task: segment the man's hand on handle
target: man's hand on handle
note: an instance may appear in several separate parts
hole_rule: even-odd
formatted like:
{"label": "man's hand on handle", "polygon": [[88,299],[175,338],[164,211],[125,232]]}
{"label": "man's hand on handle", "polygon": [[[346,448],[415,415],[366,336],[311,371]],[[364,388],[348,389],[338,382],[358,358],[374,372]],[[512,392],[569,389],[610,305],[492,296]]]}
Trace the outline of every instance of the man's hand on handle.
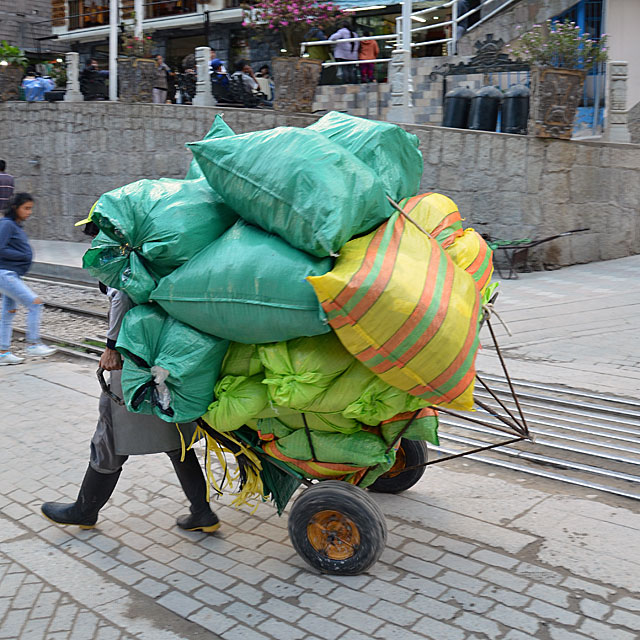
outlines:
{"label": "man's hand on handle", "polygon": [[106,371],[121,370],[122,368],[122,360],[120,354],[115,350],[111,349],[107,347],[103,353],[100,359],[99,363],[99,367]]}

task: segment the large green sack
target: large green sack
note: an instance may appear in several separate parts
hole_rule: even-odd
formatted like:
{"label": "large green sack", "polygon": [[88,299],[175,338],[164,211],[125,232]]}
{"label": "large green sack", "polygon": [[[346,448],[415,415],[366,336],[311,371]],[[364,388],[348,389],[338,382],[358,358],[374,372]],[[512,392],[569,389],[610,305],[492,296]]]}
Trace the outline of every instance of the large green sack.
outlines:
{"label": "large green sack", "polygon": [[[296,412],[287,413],[287,409],[278,408],[280,414],[267,417],[261,417],[258,421],[258,429],[264,434],[272,433],[277,437],[281,437],[296,430],[308,428],[313,431],[328,432],[337,432],[345,434],[352,434],[362,430],[362,425],[355,420],[346,418],[339,413],[320,414]],[[283,428],[289,429],[284,433]]]}
{"label": "large green sack", "polygon": [[209,183],[239,215],[249,222],[278,235],[293,246],[317,256],[335,255],[351,237],[375,228],[391,215],[392,209],[386,200],[382,184],[374,172],[350,152],[318,132],[288,127],[279,128],[187,144]]}
{"label": "large green sack", "polygon": [[[213,123],[209,131],[202,140],[206,140],[235,135],[232,129],[226,123],[223,119],[222,114],[216,115]],[[196,179],[204,177],[203,173],[195,159],[192,159],[187,173],[184,179],[189,180]]]}
{"label": "large green sack", "polygon": [[375,172],[382,184],[386,193],[397,202],[404,198],[418,193],[423,169],[423,158],[418,148],[419,139],[395,124],[361,118],[332,110],[307,128],[322,134],[351,152]]}
{"label": "large green sack", "polygon": [[216,239],[237,220],[237,216],[209,186],[205,179],[195,180],[177,180],[173,179],[141,180],[103,194],[95,205],[92,218],[101,231],[83,257],[83,266],[95,277],[109,286],[125,291],[136,304],[147,302],[157,280],[170,273]]}
{"label": "large green sack", "polygon": [[172,316],[204,332],[238,342],[256,344],[286,340],[297,337],[321,334],[330,330],[324,313],[310,284],[304,279],[308,276],[323,274],[330,270],[333,261],[329,258],[316,258],[293,248],[281,239],[239,220],[235,225],[186,264],[161,280],[151,296]]}
{"label": "large green sack", "polygon": [[143,305],[132,308],[124,317],[116,347],[124,358],[122,380],[124,399],[128,410],[135,413],[153,414],[169,422],[189,422],[201,417],[213,399],[213,391],[228,344],[228,341],[202,333],[172,318],[155,305]]}

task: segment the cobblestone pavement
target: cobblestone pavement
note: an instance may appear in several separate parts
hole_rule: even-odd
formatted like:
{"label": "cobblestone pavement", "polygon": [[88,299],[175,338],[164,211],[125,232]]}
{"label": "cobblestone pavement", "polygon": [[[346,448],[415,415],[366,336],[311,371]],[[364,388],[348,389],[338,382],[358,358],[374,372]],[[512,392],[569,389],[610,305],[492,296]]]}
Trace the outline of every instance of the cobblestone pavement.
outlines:
{"label": "cobblestone pavement", "polygon": [[163,454],[130,459],[113,498],[102,513],[97,529],[90,531],[52,525],[38,513],[42,500],[74,499],[83,474],[96,415],[97,386],[92,371],[83,365],[42,361],[0,370],[3,448],[0,455],[0,638],[58,639],[129,638],[222,638],[226,640],[361,640],[372,638],[403,640],[460,640],[469,639],[634,640],[640,632],[640,599],[636,595],[640,570],[640,517],[635,503],[520,477],[512,472],[496,473],[471,462],[448,463],[446,468],[432,467],[419,485],[401,496],[373,495],[384,510],[390,530],[388,544],[380,562],[366,575],[340,578],[316,575],[298,558],[287,539],[286,516],[279,519],[271,507],[262,504],[254,516],[231,509],[226,496],[215,507],[224,524],[218,536],[184,533],[174,527],[175,516],[185,511],[185,502],[167,458]]}
{"label": "cobblestone pavement", "polygon": [[[460,460],[429,468],[419,485],[399,496],[372,494],[385,513],[390,535],[382,559],[364,576],[338,578],[314,574],[295,553],[287,537],[286,515],[279,519],[271,506],[261,505],[254,516],[230,508],[227,495],[214,506],[224,524],[217,536],[187,533],[175,528],[175,517],[187,509],[168,459],[163,454],[130,458],[114,495],[93,531],[53,526],[38,513],[42,501],[74,499],[86,466],[89,441],[96,421],[98,388],[92,368],[68,362],[41,361],[0,369],[0,434],[5,445],[0,452],[0,639],[219,638],[226,640],[423,640],[528,640],[632,640],[640,638],[640,515],[635,502]],[[518,281],[504,281],[498,309],[514,331],[514,337],[500,336],[512,371],[518,377],[637,397],[640,330],[635,318],[640,300],[640,256],[607,263],[572,267],[558,272],[529,274]],[[487,348],[479,361],[481,368],[494,369],[496,356]]]}

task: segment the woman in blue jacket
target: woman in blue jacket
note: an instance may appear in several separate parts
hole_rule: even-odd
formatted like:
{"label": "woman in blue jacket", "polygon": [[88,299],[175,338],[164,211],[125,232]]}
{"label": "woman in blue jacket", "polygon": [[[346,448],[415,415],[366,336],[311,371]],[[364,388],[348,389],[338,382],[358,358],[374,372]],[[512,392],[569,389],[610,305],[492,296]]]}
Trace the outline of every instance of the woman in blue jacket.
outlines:
{"label": "woman in blue jacket", "polygon": [[27,355],[43,357],[51,355],[57,350],[41,343],[39,335],[40,319],[43,301],[22,281],[21,276],[25,275],[31,266],[33,254],[32,249],[22,225],[32,214],[34,201],[32,196],[26,193],[18,193],[13,196],[4,217],[0,219],[0,294],[2,294],[2,308],[0,318],[0,366],[20,363],[25,359],[10,353],[13,319],[19,303],[25,306],[28,312],[27,319]]}

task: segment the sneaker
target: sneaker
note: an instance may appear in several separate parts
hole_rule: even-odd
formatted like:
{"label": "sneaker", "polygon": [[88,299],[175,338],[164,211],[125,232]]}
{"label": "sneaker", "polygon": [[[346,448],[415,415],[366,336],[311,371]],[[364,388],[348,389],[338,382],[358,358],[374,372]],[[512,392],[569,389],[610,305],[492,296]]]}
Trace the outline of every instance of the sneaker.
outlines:
{"label": "sneaker", "polygon": [[10,352],[0,353],[0,366],[11,365],[22,363],[24,360],[24,358],[16,356]]}
{"label": "sneaker", "polygon": [[33,357],[46,357],[54,354],[57,350],[56,348],[50,347],[42,343],[26,346],[26,355]]}

